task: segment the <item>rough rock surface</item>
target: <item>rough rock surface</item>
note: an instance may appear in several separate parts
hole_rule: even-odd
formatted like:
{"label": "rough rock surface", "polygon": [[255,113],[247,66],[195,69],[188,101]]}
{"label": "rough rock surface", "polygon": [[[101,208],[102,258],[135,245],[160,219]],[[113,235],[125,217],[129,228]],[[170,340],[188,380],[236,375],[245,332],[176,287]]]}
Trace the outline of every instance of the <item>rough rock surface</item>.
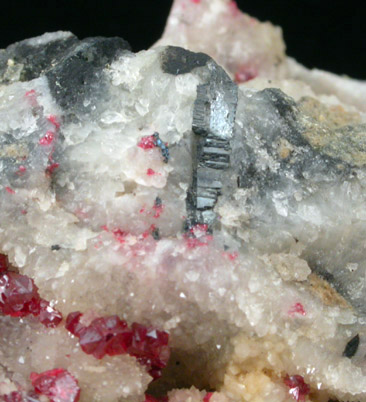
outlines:
{"label": "rough rock surface", "polygon": [[[214,402],[366,401],[366,285],[365,235],[366,231],[366,147],[365,84],[318,71],[311,72],[285,56],[280,29],[242,14],[232,2],[221,0],[175,0],[163,39],[152,49],[134,54],[121,38],[90,38],[79,41],[72,33],[59,32],[19,42],[0,52],[0,253],[9,257],[10,265],[0,256],[0,327],[0,397],[7,401],[76,401],[80,386],[80,401],[152,401],[156,400]],[[129,325],[135,322],[169,333],[170,361],[161,378],[152,382],[147,360],[137,358],[137,352],[113,356],[115,349],[99,360],[78,343],[76,323],[70,332],[70,317],[53,328],[40,324],[36,312],[24,316],[26,290],[15,284],[11,300],[7,272],[16,271],[33,279],[42,298],[66,317],[75,310],[84,313],[80,324],[87,328],[99,317],[117,315]],[[46,373],[54,381],[62,374],[62,386],[41,392],[36,373]],[[12,300],[14,310],[21,304],[23,313],[8,315],[4,306]],[[63,400],[52,396],[56,388],[63,390]],[[201,30],[214,32],[209,42]],[[150,337],[158,339],[156,330],[149,330]]]}

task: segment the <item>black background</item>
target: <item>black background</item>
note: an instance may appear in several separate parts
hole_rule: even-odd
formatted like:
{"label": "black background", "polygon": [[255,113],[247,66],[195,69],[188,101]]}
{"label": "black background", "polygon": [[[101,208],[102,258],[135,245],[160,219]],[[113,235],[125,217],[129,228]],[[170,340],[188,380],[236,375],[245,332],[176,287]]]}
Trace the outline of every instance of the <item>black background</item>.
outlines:
{"label": "black background", "polygon": [[[294,0],[237,0],[238,5],[241,9],[261,20],[269,20],[282,27],[287,47],[287,53],[309,67],[316,67],[366,80],[366,26],[362,21],[362,1],[351,1]],[[70,30],[80,38],[99,35],[106,36],[120,36],[127,40],[135,51],[147,48],[160,37],[171,5],[170,0],[102,0],[98,1],[86,0],[35,1],[31,0],[7,0],[7,5],[0,5],[0,49],[14,42],[44,33],[59,30]]]}

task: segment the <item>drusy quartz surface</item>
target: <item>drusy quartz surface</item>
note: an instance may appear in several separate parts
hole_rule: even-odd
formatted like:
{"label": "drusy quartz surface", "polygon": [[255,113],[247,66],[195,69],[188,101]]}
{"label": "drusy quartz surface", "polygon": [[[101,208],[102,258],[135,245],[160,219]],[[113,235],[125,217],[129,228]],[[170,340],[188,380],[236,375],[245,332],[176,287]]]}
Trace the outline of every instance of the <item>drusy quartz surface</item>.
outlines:
{"label": "drusy quartz surface", "polygon": [[365,84],[319,71],[310,71],[285,55],[280,29],[241,13],[231,0],[175,0],[163,38],[152,49],[134,54],[123,39],[97,37],[80,40],[68,32],[49,33],[0,49],[0,395],[4,401],[129,401],[217,402],[366,401],[366,269],[365,246],[366,224],[366,147]]}

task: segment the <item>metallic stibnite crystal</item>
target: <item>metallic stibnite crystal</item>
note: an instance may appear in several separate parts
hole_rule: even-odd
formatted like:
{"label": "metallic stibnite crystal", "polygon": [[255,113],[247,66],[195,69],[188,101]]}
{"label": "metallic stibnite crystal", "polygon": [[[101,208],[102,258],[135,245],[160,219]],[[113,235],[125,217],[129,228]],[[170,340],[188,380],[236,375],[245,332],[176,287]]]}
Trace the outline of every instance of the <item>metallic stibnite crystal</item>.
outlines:
{"label": "metallic stibnite crystal", "polygon": [[198,223],[209,225],[210,229],[214,223],[216,216],[213,210],[222,187],[222,171],[229,167],[231,150],[230,141],[233,136],[236,111],[238,99],[238,89],[236,84],[232,81],[221,67],[210,61],[208,67],[210,73],[208,82],[197,87],[197,97],[194,105],[192,129],[196,135],[196,152],[194,160],[193,178],[187,199],[187,208],[190,213],[188,227]]}

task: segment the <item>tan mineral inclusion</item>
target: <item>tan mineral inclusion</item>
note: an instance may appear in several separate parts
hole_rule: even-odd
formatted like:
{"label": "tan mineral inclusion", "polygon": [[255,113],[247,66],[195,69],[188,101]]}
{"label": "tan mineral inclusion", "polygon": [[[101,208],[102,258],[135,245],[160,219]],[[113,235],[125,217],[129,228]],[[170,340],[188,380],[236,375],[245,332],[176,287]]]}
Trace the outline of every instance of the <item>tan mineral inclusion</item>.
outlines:
{"label": "tan mineral inclusion", "polygon": [[9,402],[160,402],[366,402],[366,83],[319,70],[309,70],[286,55],[281,29],[242,13],[233,0],[175,0],[162,38],[151,49],[134,54],[126,42],[118,38],[91,38],[79,40],[69,32],[49,33],[11,45],[0,52],[0,399]]}

